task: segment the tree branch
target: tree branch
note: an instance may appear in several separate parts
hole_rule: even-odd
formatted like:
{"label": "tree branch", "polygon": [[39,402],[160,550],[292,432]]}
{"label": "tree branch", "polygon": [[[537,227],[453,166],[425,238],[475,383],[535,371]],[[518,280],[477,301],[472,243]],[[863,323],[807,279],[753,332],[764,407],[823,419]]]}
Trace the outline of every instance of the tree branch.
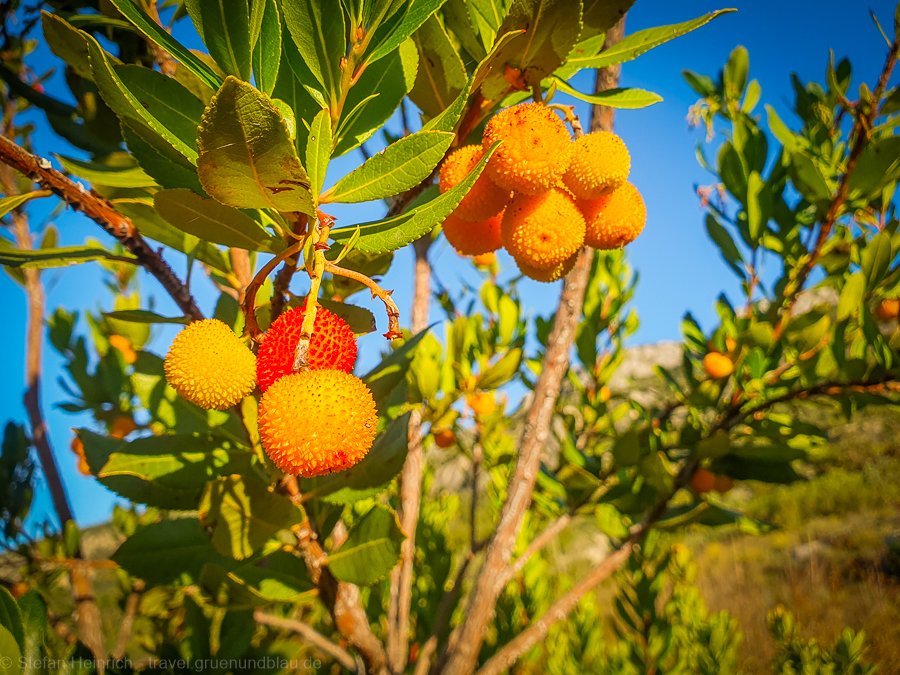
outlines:
{"label": "tree branch", "polygon": [[136,257],[138,263],[157,279],[183,312],[194,319],[202,319],[203,315],[187,288],[163,259],[143,238],[130,220],[118,212],[108,200],[93,192],[88,192],[82,187],[51,167],[49,162],[30,153],[5,136],[0,136],[0,161],[15,169],[56,194],[75,210],[82,212],[97,223]]}
{"label": "tree branch", "polygon": [[269,615],[258,609],[254,613],[254,619],[256,623],[290,631],[302,636],[314,646],[331,655],[342,666],[348,670],[356,672],[357,668],[356,660],[343,648],[329,640],[309,625],[296,620],[284,619]]}
{"label": "tree branch", "polygon": [[[484,564],[475,582],[464,621],[456,644],[449,650],[445,673],[449,675],[466,675],[474,671],[486,628],[493,615],[497,599],[504,588],[503,580],[524,515],[531,501],[542,451],[546,443],[562,381],[569,367],[569,353],[574,342],[594,251],[586,246],[579,254],[574,268],[566,278],[538,380],[534,390],[532,405],[526,417],[515,470],[509,484],[508,493],[497,527],[488,545]],[[598,72],[595,90],[599,92],[616,85],[618,74],[603,69]],[[593,110],[591,128],[611,129],[613,113]],[[606,45],[611,46],[621,37],[624,27],[624,19],[607,34]]]}

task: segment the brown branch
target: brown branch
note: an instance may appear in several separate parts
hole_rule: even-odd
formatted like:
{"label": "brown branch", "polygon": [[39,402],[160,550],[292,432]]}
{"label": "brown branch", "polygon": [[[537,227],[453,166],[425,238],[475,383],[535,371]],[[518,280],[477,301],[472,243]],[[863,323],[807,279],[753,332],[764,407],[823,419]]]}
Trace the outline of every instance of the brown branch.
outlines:
{"label": "brown branch", "polygon": [[126,608],[121,627],[120,627],[115,648],[112,655],[114,659],[118,660],[124,658],[126,653],[128,639],[130,635],[136,615],[141,592],[145,586],[142,580],[136,580],[133,589],[126,602]]}
{"label": "brown branch", "polygon": [[339,664],[350,671],[356,671],[357,667],[355,659],[343,648],[329,640],[313,628],[307,624],[296,620],[284,619],[269,615],[258,609],[254,613],[254,620],[259,624],[265,625],[290,631],[299,634],[314,646],[334,657]]}
{"label": "brown branch", "polygon": [[238,301],[241,302],[244,294],[251,281],[253,276],[250,264],[250,258],[249,253],[246,249],[231,248],[229,252],[230,254],[235,278],[240,287],[238,290]]}
{"label": "brown branch", "polygon": [[[411,413],[408,429],[409,450],[400,477],[400,513],[401,525],[407,536],[402,545],[400,564],[392,570],[388,623],[388,656],[393,673],[399,673],[405,670],[408,657],[408,642],[413,570],[415,554],[415,537],[420,508],[422,485],[424,473],[424,454],[421,409],[415,409]],[[411,315],[411,328],[414,335],[427,329],[431,295],[431,267],[427,256],[431,241],[430,232],[414,242],[415,261],[413,301]]]}
{"label": "brown branch", "polygon": [[187,288],[163,259],[142,237],[131,221],[116,210],[108,200],[93,192],[89,192],[56,170],[52,169],[49,162],[30,153],[5,136],[0,136],[0,161],[12,167],[63,199],[74,210],[82,212],[97,223],[137,258],[137,262],[157,279],[183,312],[194,319],[202,319],[203,315]]}
{"label": "brown branch", "polygon": [[[399,310],[391,297],[393,291],[385,291],[375,281],[359,272],[340,267],[326,260],[323,271],[348,278],[363,284],[369,288],[374,299],[376,297],[384,303],[389,322],[388,332],[384,334],[385,338],[392,340],[403,336],[400,330],[399,319],[400,315]],[[417,331],[413,326],[414,335]]]}
{"label": "brown branch", "polygon": [[[285,265],[277,272],[273,286],[273,293],[271,301],[271,321],[277,319],[284,311],[287,304],[287,297],[290,283],[297,270],[299,258],[294,256],[285,261]],[[308,215],[300,213],[292,224],[292,236],[302,241],[307,232],[308,222]]]}
{"label": "brown branch", "polygon": [[461,592],[464,578],[470,564],[475,556],[470,552],[460,567],[453,585],[443,596],[432,629],[431,635],[420,651],[414,675],[424,675],[428,673],[431,659],[437,648],[440,636],[449,624],[453,608]]}
{"label": "brown branch", "polygon": [[821,226],[812,251],[808,255],[806,262],[788,285],[782,303],[774,309],[782,311],[780,320],[775,327],[774,335],[777,340],[786,326],[790,310],[819,259],[824,246],[839,216],[849,194],[849,180],[863,151],[868,143],[871,130],[878,113],[879,104],[895,67],[900,49],[900,37],[896,37],[892,44],[873,94],[871,106],[865,113],[859,112],[850,135],[855,139],[849,155],[846,168],[842,176],[838,191],[832,200],[825,218]]}
{"label": "brown branch", "polygon": [[259,289],[264,283],[269,274],[282,262],[292,257],[302,250],[306,242],[305,238],[286,249],[266,263],[256,274],[247,286],[241,308],[245,321],[245,333],[250,335],[254,340],[261,332],[255,315],[256,309],[256,296]]}
{"label": "brown branch", "polygon": [[[534,390],[532,405],[526,416],[516,467],[509,484],[507,498],[502,509],[497,527],[489,542],[484,564],[476,580],[457,642],[447,653],[446,675],[467,675],[475,670],[477,659],[487,626],[493,615],[497,599],[503,590],[502,580],[534,488],[542,451],[546,443],[562,381],[569,367],[569,353],[574,342],[594,251],[585,247],[579,254],[574,268],[566,278],[538,380]],[[613,113],[595,109],[592,114],[591,129],[611,130]],[[598,72],[595,91],[602,91],[617,84],[617,74],[603,69]],[[611,46],[622,36],[624,18],[607,34],[606,45]]]}

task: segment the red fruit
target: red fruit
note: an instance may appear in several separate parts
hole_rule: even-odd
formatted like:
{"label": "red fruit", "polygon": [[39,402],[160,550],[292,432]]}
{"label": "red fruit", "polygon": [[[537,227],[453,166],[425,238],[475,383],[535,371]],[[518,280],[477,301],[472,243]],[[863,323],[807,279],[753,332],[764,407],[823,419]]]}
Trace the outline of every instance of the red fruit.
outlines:
{"label": "red fruit", "polygon": [[[295,353],[302,330],[303,313],[301,307],[290,309],[273,322],[260,344],[257,359],[257,374],[260,390],[264,392],[278,379],[293,372]],[[309,370],[333,369],[351,373],[357,356],[357,346],[353,332],[345,321],[320,305],[317,310],[309,351]]]}

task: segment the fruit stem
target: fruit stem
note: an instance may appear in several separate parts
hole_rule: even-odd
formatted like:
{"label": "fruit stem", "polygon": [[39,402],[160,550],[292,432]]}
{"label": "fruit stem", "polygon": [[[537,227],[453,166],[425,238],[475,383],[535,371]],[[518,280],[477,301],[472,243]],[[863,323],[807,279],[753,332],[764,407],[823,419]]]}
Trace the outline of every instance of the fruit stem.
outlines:
{"label": "fruit stem", "polygon": [[349,278],[365,285],[371,290],[373,298],[378,297],[385,305],[390,327],[384,337],[390,340],[402,337],[399,324],[399,311],[391,296],[393,292],[382,289],[375,281],[359,272],[340,267],[326,260],[324,267],[324,271],[332,274]]}
{"label": "fruit stem", "polygon": [[317,299],[326,265],[325,252],[329,248],[327,242],[331,227],[335,220],[334,217],[317,210],[318,219],[315,226],[316,238],[313,248],[314,252],[313,260],[307,261],[307,271],[311,281],[309,293],[307,294],[306,305],[303,311],[303,321],[292,370],[298,372],[304,372],[309,370],[309,344],[314,331],[314,325],[318,307]]}
{"label": "fruit stem", "polygon": [[271,272],[282,262],[302,251],[310,234],[306,235],[300,241],[289,247],[273,258],[259,270],[246,289],[244,300],[241,305],[245,320],[245,328],[244,335],[249,334],[254,341],[261,332],[255,317],[255,305],[257,292]]}

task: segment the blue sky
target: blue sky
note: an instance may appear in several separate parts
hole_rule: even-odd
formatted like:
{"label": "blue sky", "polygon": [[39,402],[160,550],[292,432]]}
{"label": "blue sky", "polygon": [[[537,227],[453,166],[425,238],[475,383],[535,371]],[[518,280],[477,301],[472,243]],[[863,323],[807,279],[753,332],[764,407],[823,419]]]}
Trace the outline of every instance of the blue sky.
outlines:
{"label": "blue sky", "polygon": [[[632,159],[631,180],[643,194],[649,215],[645,231],[628,249],[630,262],[641,275],[634,303],[642,323],[632,345],[679,339],[680,318],[690,310],[706,329],[716,322],[713,304],[720,291],[739,298],[740,288],[706,236],[695,187],[713,182],[697,163],[693,152],[704,131],[688,128],[685,115],[697,97],[679,74],[685,68],[714,77],[734,47],[743,44],[750,52],[750,76],[759,80],[763,90],[761,102],[773,105],[785,121],[796,123],[790,111],[790,71],[796,72],[802,81],[823,80],[830,47],[838,60],[849,56],[854,68],[854,87],[864,80],[873,85],[884,59],[886,46],[867,13],[870,7],[889,31],[895,4],[884,0],[856,3],[817,0],[716,2],[712,0],[638,0],[627,19],[626,32],[684,21],[724,7],[735,7],[740,11],[722,16],[703,28],[649,52],[623,67],[621,85],[653,90],[665,100],[647,109],[617,113],[616,130],[628,145]],[[66,397],[56,381],[62,373],[62,361],[47,343],[43,360],[43,404],[50,427],[50,435],[77,521],[87,526],[107,519],[115,497],[92,479],[81,476],[76,469],[77,460],[69,448],[73,428],[92,424],[88,415],[69,415],[52,406]],[[25,300],[22,289],[5,274],[0,274],[0,296],[6,323],[11,329],[0,334],[0,347],[5,357],[0,363],[2,420],[24,421],[23,394]],[[110,310],[111,297],[103,286],[100,267],[88,264],[45,272],[49,311],[61,305],[73,310]],[[432,249],[431,259],[444,285],[457,291],[465,284],[478,288],[482,277],[441,239]],[[89,237],[112,243],[96,225],[77,213],[65,212],[52,220],[60,232],[60,245],[75,245]],[[396,253],[394,264],[381,285],[396,291],[394,296],[405,318],[409,312],[412,252],[405,250]],[[547,315],[555,308],[560,284],[539,284],[526,279],[520,287],[527,313]],[[374,309],[380,330],[361,339],[358,370],[365,373],[385,347],[382,309],[360,293],[352,301]],[[376,219],[384,212],[381,205],[370,204],[336,210],[340,226]],[[154,300],[156,311],[176,315],[178,310],[152,277],[142,274],[143,297]],[[76,154],[69,146],[41,130],[35,138],[37,151],[47,157],[54,153]],[[211,284],[195,274],[193,289],[204,311],[211,314],[217,296]],[[326,186],[362,162],[360,152],[352,152],[330,165]],[[47,488],[40,486],[32,515],[38,520],[52,517]],[[58,63],[43,44],[33,56],[32,66],[39,72]],[[174,334],[174,329],[156,329],[150,348],[163,354]],[[29,209],[35,229],[51,211],[51,199]],[[185,21],[175,34],[190,47],[200,47]],[[571,83],[580,91],[590,91],[593,75],[583,71]],[[517,275],[513,262],[501,253],[502,280]],[[182,256],[166,253],[167,258],[182,277],[186,266]],[[588,122],[588,106],[579,103],[582,120]],[[439,309],[434,310],[433,321],[443,318]],[[574,102],[558,94],[557,102]],[[304,290],[298,277],[294,290]],[[79,329],[88,331],[82,319]]]}

